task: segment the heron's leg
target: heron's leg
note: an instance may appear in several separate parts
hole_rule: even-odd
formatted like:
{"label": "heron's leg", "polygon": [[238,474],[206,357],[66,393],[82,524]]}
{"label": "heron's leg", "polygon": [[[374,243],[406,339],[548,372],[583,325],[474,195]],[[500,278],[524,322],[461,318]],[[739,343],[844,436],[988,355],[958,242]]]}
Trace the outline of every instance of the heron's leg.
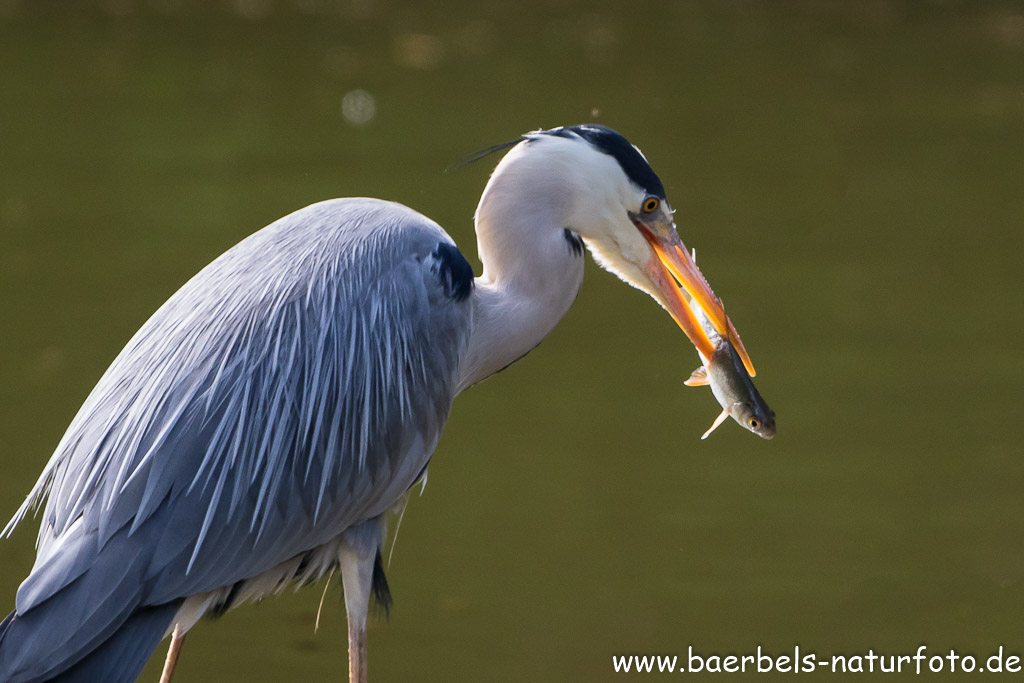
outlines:
{"label": "heron's leg", "polygon": [[348,624],[349,676],[350,683],[367,683],[366,627],[370,596],[373,584],[373,572],[381,541],[382,527],[379,518],[351,528],[345,532],[339,555]]}
{"label": "heron's leg", "polygon": [[179,626],[177,624],[173,631],[171,641],[160,680],[160,683],[170,683],[172,679],[176,665],[186,633],[182,633]]}
{"label": "heron's leg", "polygon": [[367,676],[366,633],[365,624],[361,627],[354,625],[350,618],[348,629],[349,673],[349,683],[367,683]]}

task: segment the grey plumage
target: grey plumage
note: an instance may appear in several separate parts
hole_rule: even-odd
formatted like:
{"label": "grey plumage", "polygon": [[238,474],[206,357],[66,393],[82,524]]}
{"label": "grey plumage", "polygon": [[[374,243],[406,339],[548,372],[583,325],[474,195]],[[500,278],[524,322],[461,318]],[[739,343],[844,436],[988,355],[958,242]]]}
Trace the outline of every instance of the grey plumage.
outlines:
{"label": "grey plumage", "polygon": [[[471,308],[445,293],[435,256],[438,244],[453,244],[441,227],[400,205],[365,198],[318,203],[281,219],[232,248],[184,285],[134,336],[86,400],[30,496],[6,532],[47,492],[35,568],[18,591],[16,615],[0,638],[0,681],[43,681],[68,668],[142,612],[249,579],[331,541],[352,525],[380,517],[423,472],[454,398],[459,356],[466,344]],[[177,608],[158,610],[165,620],[138,669],[169,626]],[[59,610],[64,618],[37,629],[49,610]],[[119,680],[132,680],[138,672],[128,671]],[[327,570],[323,562],[305,572]]]}
{"label": "grey plumage", "polygon": [[385,602],[388,594],[379,563],[386,514],[424,473],[456,393],[507,367],[539,344],[568,310],[582,285],[584,245],[601,265],[658,300],[704,354],[711,343],[694,318],[693,306],[703,309],[720,335],[731,335],[731,324],[679,237],[660,181],[639,151],[610,128],[584,125],[527,133],[509,148],[485,187],[474,218],[483,273],[478,277],[441,227],[405,206],[369,199],[334,200],[307,207],[265,228],[221,256],[183,287],[134,336],[84,403],[26,502],[4,532],[9,532],[38,501],[46,498],[35,566],[17,593],[16,610],[0,624],[0,680],[22,683],[50,680],[131,681],[162,636],[174,632],[164,673],[171,675],[182,638],[201,616],[340,570],[348,620],[350,682],[366,683],[366,614],[372,593]]}

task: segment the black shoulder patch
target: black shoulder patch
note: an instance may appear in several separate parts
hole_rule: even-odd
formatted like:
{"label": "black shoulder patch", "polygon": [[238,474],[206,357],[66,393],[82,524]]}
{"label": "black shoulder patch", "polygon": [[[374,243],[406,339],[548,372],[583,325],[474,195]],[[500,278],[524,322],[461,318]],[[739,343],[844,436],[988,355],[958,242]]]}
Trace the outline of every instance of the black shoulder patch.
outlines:
{"label": "black shoulder patch", "polygon": [[574,254],[578,256],[582,256],[584,249],[584,244],[582,238],[577,234],[573,232],[568,228],[564,228],[564,234],[565,238]]}
{"label": "black shoulder patch", "polygon": [[464,301],[472,291],[474,277],[472,267],[455,245],[440,241],[432,253],[434,260],[432,271],[437,274],[446,294],[457,301]]}
{"label": "black shoulder patch", "polygon": [[544,131],[546,134],[562,137],[569,137],[573,134],[587,141],[598,150],[615,158],[627,177],[648,193],[665,199],[665,190],[660,179],[640,152],[615,130],[599,124],[581,124]]}

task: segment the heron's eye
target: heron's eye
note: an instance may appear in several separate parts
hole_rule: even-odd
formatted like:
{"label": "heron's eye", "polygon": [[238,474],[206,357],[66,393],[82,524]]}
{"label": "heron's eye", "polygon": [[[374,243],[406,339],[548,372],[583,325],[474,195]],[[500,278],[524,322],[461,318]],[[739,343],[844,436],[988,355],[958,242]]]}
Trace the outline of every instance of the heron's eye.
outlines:
{"label": "heron's eye", "polygon": [[649,196],[644,199],[642,206],[642,211],[645,213],[651,213],[658,209],[660,202],[659,198],[653,196]]}
{"label": "heron's eye", "polygon": [[753,429],[757,429],[760,425],[759,421],[755,418],[750,418],[748,422],[749,426]]}

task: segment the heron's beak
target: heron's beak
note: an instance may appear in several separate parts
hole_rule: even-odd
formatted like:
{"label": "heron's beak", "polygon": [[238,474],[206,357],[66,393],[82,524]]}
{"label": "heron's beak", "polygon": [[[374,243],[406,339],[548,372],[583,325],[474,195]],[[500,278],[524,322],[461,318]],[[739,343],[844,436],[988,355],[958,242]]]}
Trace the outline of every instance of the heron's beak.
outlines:
{"label": "heron's beak", "polygon": [[714,293],[678,235],[674,224],[666,213],[660,212],[651,218],[630,213],[630,218],[650,245],[653,253],[652,257],[645,266],[644,272],[656,287],[661,295],[663,304],[703,357],[705,364],[709,362],[716,348],[693,311],[692,306],[698,306],[721,338],[730,340],[738,353],[751,377],[755,376],[754,368],[736,330],[725,313],[722,303]]}

